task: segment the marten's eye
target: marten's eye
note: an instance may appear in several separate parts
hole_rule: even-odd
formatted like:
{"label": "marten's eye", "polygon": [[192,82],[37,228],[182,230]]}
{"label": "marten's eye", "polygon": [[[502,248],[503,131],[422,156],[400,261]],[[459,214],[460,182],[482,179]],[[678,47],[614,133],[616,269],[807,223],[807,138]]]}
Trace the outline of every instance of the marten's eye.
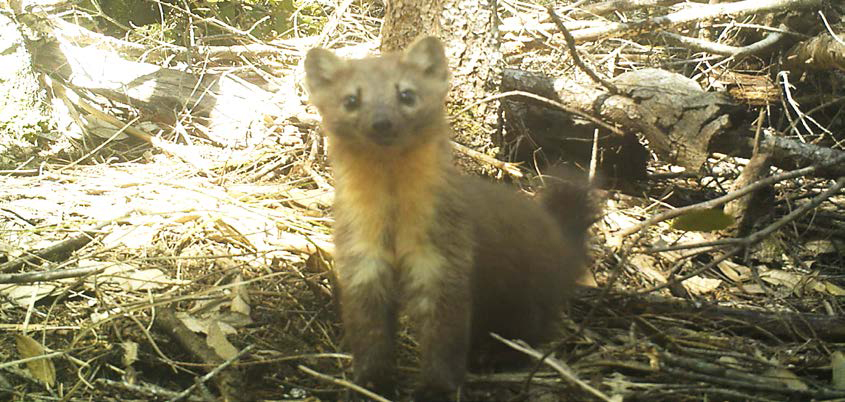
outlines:
{"label": "marten's eye", "polygon": [[401,103],[407,106],[414,106],[417,97],[415,91],[408,89],[399,92],[398,96],[400,103]]}
{"label": "marten's eye", "polygon": [[360,100],[358,95],[348,95],[343,98],[342,104],[345,110],[351,112],[357,110],[360,106]]}

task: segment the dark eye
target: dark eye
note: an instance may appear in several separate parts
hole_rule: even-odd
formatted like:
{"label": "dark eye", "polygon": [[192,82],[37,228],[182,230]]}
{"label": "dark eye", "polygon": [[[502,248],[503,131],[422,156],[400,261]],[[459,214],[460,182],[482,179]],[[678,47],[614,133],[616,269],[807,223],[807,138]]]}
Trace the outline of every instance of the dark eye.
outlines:
{"label": "dark eye", "polygon": [[350,111],[354,111],[358,109],[360,105],[360,100],[358,95],[348,95],[344,97],[342,103],[345,110]]}
{"label": "dark eye", "polygon": [[408,89],[399,92],[398,96],[400,103],[409,106],[414,106],[417,97],[415,91]]}

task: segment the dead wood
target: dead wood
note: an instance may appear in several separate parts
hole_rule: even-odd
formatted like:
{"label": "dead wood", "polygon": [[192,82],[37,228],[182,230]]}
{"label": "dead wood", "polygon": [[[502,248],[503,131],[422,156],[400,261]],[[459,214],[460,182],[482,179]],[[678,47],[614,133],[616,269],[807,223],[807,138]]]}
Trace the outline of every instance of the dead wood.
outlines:
{"label": "dead wood", "polygon": [[0,265],[0,272],[5,273],[17,270],[28,264],[37,265],[43,260],[55,262],[62,261],[67,258],[75,251],[82,248],[93,240],[98,234],[98,230],[106,225],[100,225],[92,230],[87,230],[76,236],[61,241],[43,249],[31,252],[24,256]]}
{"label": "dead wood", "polygon": [[834,38],[830,32],[824,32],[814,37],[794,45],[786,54],[784,58],[784,64],[786,68],[800,72],[808,70],[827,70],[832,69],[845,70],[845,39],[842,39],[845,31],[845,26],[840,24],[835,31],[839,38]]}
{"label": "dead wood", "polygon": [[[27,42],[35,69],[51,76],[61,85],[65,85],[76,91],[87,91],[119,104],[124,104],[141,109],[146,119],[175,125],[179,116],[186,113],[206,122],[203,134],[215,143],[231,146],[241,146],[262,138],[246,138],[246,130],[269,115],[274,116],[283,114],[277,103],[285,103],[284,99],[232,75],[207,72],[201,75],[161,67],[157,65],[127,60],[124,55],[117,53],[113,49],[136,48],[135,44],[125,43],[115,47],[78,46],[74,40],[80,36],[95,37],[102,36],[66,22],[54,23],[48,15],[28,15],[21,19],[41,40]],[[66,38],[61,28],[65,28],[70,32]],[[289,112],[299,109],[285,107]],[[252,129],[253,136],[261,131]],[[112,38],[109,42],[119,41]]]}
{"label": "dead wood", "polygon": [[821,399],[838,398],[845,396],[845,391],[822,387],[811,389],[804,387],[794,387],[784,384],[784,380],[775,376],[768,376],[757,373],[735,369],[720,362],[711,362],[700,359],[677,355],[667,351],[658,350],[658,355],[661,360],[662,369],[678,376],[692,380],[704,382],[720,386],[726,386],[735,390],[739,389],[760,392],[788,395],[794,398]]}
{"label": "dead wood", "polygon": [[[121,399],[126,399],[128,395],[143,398],[147,400],[176,400],[179,394],[165,388],[152,384],[143,382],[135,383],[130,383],[123,381],[116,381],[105,378],[97,378],[94,382],[106,389],[110,389],[115,393],[120,393]],[[209,400],[192,394],[182,399],[191,402],[206,402]]]}
{"label": "dead wood", "polygon": [[[780,181],[808,175],[823,167],[845,163],[845,153],[841,153],[837,158],[826,160],[817,164],[791,171],[785,172],[759,180],[741,189],[707,201],[696,204],[669,210],[651,217],[644,221],[626,229],[619,234],[622,236],[628,236],[644,228],[659,222],[676,217],[688,212],[718,207],[728,202],[744,196],[750,193],[771,185]],[[751,241],[751,236],[741,239],[739,243]],[[758,235],[757,241],[763,236]],[[845,177],[843,175],[840,180]]]}
{"label": "dead wood", "polygon": [[0,284],[9,283],[30,283],[48,281],[69,278],[87,276],[105,271],[105,267],[82,267],[80,268],[65,269],[42,272],[31,272],[15,274],[0,274]]}
{"label": "dead wood", "polygon": [[754,43],[740,47],[723,44],[697,38],[688,37],[669,32],[660,32],[659,36],[671,43],[675,43],[691,50],[727,56],[738,57],[753,55],[757,55],[771,51],[787,36],[782,31],[768,33],[766,37]]}
{"label": "dead wood", "polygon": [[[743,197],[725,203],[724,212],[735,219],[735,223],[731,232],[736,236],[743,236],[747,235],[758,218],[769,210],[773,200],[773,194],[770,187],[762,187]],[[732,184],[730,188],[731,192],[739,190],[763,179],[769,174],[772,156],[770,152],[759,152],[751,158],[742,171],[740,175]]]}
{"label": "dead wood", "polygon": [[[645,69],[623,74],[613,80],[626,94],[614,96],[594,83],[562,78],[553,80],[541,73],[505,69],[502,86],[505,91],[526,91],[557,101],[569,109],[585,114],[590,114],[630,132],[642,133],[649,142],[650,148],[666,162],[681,165],[694,172],[698,170],[711,152],[720,152],[735,156],[750,157],[753,146],[753,140],[746,129],[733,129],[730,117],[734,104],[723,94],[704,92],[694,81],[674,73],[656,69]],[[819,164],[824,165],[811,173],[816,176],[834,178],[845,175],[845,165],[823,163],[839,157],[844,152],[771,134],[761,135],[761,147],[772,155],[772,164],[782,169],[792,169]],[[505,102],[505,112],[511,126],[525,125],[524,132],[531,132],[530,127],[536,127],[548,112],[528,112],[513,103]],[[570,131],[558,130],[553,133],[563,139],[570,137],[579,137],[582,143],[586,140],[585,133],[574,128]],[[546,105],[527,100],[528,107],[546,109]]]}
{"label": "dead wood", "polygon": [[[451,88],[449,98],[451,103],[458,107],[473,105],[471,110],[456,116],[453,124],[456,141],[475,150],[493,156],[495,146],[494,139],[500,129],[498,107],[497,103],[485,101],[486,96],[498,87],[504,63],[504,57],[500,48],[501,43],[497,35],[498,19],[495,2],[481,2],[474,0],[448,0],[440,2],[442,6],[440,17],[440,30],[446,46],[451,72]],[[458,163],[475,172],[491,172],[489,165],[481,165],[474,161],[478,158],[469,159],[458,157]]]}
{"label": "dead wood", "polygon": [[[845,318],[840,316],[809,313],[781,312],[731,308],[700,301],[689,301],[678,299],[669,299],[656,296],[639,296],[610,293],[602,302],[610,315],[601,319],[604,324],[627,328],[631,326],[631,316],[676,318],[695,323],[711,329],[717,329],[742,336],[751,336],[774,342],[817,340],[832,342],[845,342]],[[583,297],[578,297],[576,303],[594,303],[601,290],[584,288],[578,291]]]}
{"label": "dead wood", "polygon": [[683,0],[609,0],[585,5],[571,13],[575,16],[582,16],[585,14],[600,16],[616,12],[632,11],[647,8],[651,8],[676,4],[683,2]]}
{"label": "dead wood", "polygon": [[569,79],[548,80],[540,74],[506,69],[503,80],[503,89],[531,92],[557,100],[566,106],[596,117],[629,131],[642,133],[648,140],[651,149],[667,162],[681,165],[696,172],[707,158],[710,139],[730,127],[728,112],[733,103],[723,95],[703,91],[697,83],[681,75],[658,69],[645,69],[622,74],[612,81],[623,93],[614,95],[592,83],[584,83]]}
{"label": "dead wood", "polygon": [[[180,320],[176,316],[173,310],[166,308],[158,309],[154,325],[161,332],[173,338],[187,351],[204,363],[214,367],[222,365],[225,361],[201,338],[192,331]],[[235,401],[250,400],[249,392],[244,392],[245,382],[238,370],[230,367],[220,371],[214,379],[224,400]],[[211,371],[210,367],[205,371]]]}
{"label": "dead wood", "polygon": [[440,36],[444,33],[440,28],[440,20],[445,0],[395,0],[386,3],[384,19],[381,30],[381,42],[380,51],[385,52],[392,52],[404,49],[415,39],[421,36],[428,35]]}
{"label": "dead wood", "polygon": [[[839,160],[844,156],[845,152],[777,135],[762,133],[760,147],[764,151],[772,154],[772,165],[785,170],[791,170],[813,165],[820,165],[811,172],[811,176],[834,179],[841,176],[845,176],[845,163],[826,163],[826,161]],[[712,151],[743,157],[751,157],[754,139],[740,131],[715,137],[712,142]]]}
{"label": "dead wood", "polygon": [[601,400],[609,402],[614,401],[621,400],[620,396],[612,398],[578,378],[569,367],[565,363],[536,350],[523,342],[516,342],[503,338],[496,334],[490,333],[492,337],[514,349],[526,354],[534,359],[539,361],[549,366],[559,373],[563,378],[581,388]]}
{"label": "dead wood", "polygon": [[704,5],[693,3],[689,7],[677,12],[670,14],[637,21],[621,23],[609,23],[603,26],[576,30],[571,33],[577,41],[591,41],[603,38],[651,32],[694,21],[700,21],[728,15],[738,17],[758,13],[785,10],[810,9],[818,8],[823,4],[823,0],[745,0],[739,2]]}

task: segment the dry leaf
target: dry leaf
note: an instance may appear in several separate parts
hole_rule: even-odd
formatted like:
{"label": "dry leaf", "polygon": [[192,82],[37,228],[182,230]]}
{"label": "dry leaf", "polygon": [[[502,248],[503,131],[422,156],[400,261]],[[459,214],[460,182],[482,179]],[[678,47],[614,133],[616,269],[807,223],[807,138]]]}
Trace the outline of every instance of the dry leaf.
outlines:
{"label": "dry leaf", "polygon": [[689,292],[695,295],[699,295],[712,292],[722,283],[722,280],[711,278],[705,278],[696,276],[685,280],[682,284]]}
{"label": "dry leaf", "polygon": [[771,269],[773,270],[762,271],[759,275],[762,280],[770,284],[784,286],[791,289],[800,290],[796,288],[801,282],[803,275],[781,270]]}
{"label": "dry leaf", "polygon": [[763,294],[767,293],[765,291],[760,285],[751,283],[753,284],[746,284],[736,287],[742,292],[748,294]]}
{"label": "dry leaf", "polygon": [[717,264],[717,266],[724,275],[728,277],[731,281],[736,282],[742,282],[748,280],[751,276],[751,268],[733,262],[729,260],[725,260]]}
{"label": "dry leaf", "polygon": [[185,223],[199,220],[200,219],[200,215],[194,214],[184,214],[180,215],[177,215],[173,220],[173,222],[178,223]]}
{"label": "dry leaf", "polygon": [[657,260],[651,256],[641,254],[637,254],[630,257],[630,263],[646,276],[651,281],[659,284],[666,283],[666,278],[660,269],[656,268]]}
{"label": "dry leaf", "polygon": [[[51,388],[55,383],[55,368],[52,360],[48,358],[33,360],[26,363],[28,371],[36,378],[44,383]],[[44,355],[45,351],[42,345],[33,339],[25,335],[15,335],[18,352],[24,358],[29,358]]]}
{"label": "dry leaf", "polygon": [[122,358],[123,367],[129,367],[137,361],[138,355],[138,343],[131,341],[124,341],[121,345],[124,351]]}
{"label": "dry leaf", "polygon": [[226,360],[230,359],[237,355],[238,351],[226,338],[220,326],[216,321],[212,321],[209,325],[208,330],[208,335],[206,341],[209,346],[215,351],[217,355]]}
{"label": "dry leaf", "polygon": [[172,279],[160,270],[154,269],[139,270],[133,265],[122,263],[104,262],[89,260],[84,260],[79,263],[79,267],[105,267],[103,272],[86,280],[86,284],[89,288],[93,289],[96,283],[107,283],[119,286],[126,291],[149,290],[163,288],[172,285],[182,284],[187,282]]}
{"label": "dry leaf", "polygon": [[240,245],[250,250],[256,250],[256,248],[245,235],[233,225],[221,218],[214,220],[214,227],[219,231],[220,235],[211,235],[210,237],[216,241],[232,243],[236,245]]}
{"label": "dry leaf", "polygon": [[[4,296],[1,298],[11,302],[15,305],[22,307],[28,307],[31,302],[39,300],[51,294],[57,287],[53,285],[42,283],[38,283],[34,285],[29,285],[15,284],[0,286],[0,296]],[[7,303],[2,303],[4,308],[10,305]]]}
{"label": "dry leaf", "polygon": [[123,289],[128,291],[137,290],[148,290],[166,287],[171,279],[160,270],[156,269],[148,269],[130,272],[126,277],[118,278],[118,282]]}
{"label": "dry leaf", "polygon": [[316,210],[327,208],[332,205],[334,197],[334,192],[321,189],[304,189],[290,188],[288,192],[292,201],[299,205],[308,209]]}
{"label": "dry leaf", "polygon": [[104,246],[109,248],[122,245],[130,249],[141,249],[153,243],[154,238],[160,231],[159,227],[141,226],[131,226],[115,227],[102,241]]}
{"label": "dry leaf", "polygon": [[827,281],[824,281],[825,288],[825,292],[835,296],[845,296],[845,289],[842,288],[834,284]]}
{"label": "dry leaf", "polygon": [[208,323],[207,321],[203,321],[186,312],[179,311],[175,314],[178,319],[190,330],[197,333],[207,333]]}
{"label": "dry leaf", "polygon": [[832,378],[832,384],[834,388],[839,389],[845,389],[845,356],[841,351],[837,351],[832,354],[831,358]]}
{"label": "dry leaf", "polygon": [[230,309],[233,312],[239,313],[248,316],[250,315],[251,309],[249,302],[249,297],[246,286],[244,286],[242,277],[239,273],[234,280],[235,285],[233,288],[233,297]]}
{"label": "dry leaf", "polygon": [[[198,318],[186,312],[177,312],[176,317],[190,330],[194,332],[208,334],[211,324],[216,322],[220,331],[225,335],[237,334],[236,328],[227,322],[223,316],[219,313],[214,315],[214,318]],[[252,324],[251,320],[244,325]],[[241,316],[240,314],[236,314],[234,315]]]}
{"label": "dry leaf", "polygon": [[808,274],[779,270],[768,270],[760,272],[760,278],[769,283],[787,287],[799,295],[806,290],[812,290],[837,296],[841,296],[845,295],[845,289],[827,281],[815,279],[812,274]]}
{"label": "dry leaf", "polygon": [[835,245],[831,240],[823,239],[815,240],[808,241],[803,244],[804,250],[808,255],[812,256],[816,256],[820,254],[833,253],[837,253],[837,249]]}
{"label": "dry leaf", "polygon": [[790,371],[784,368],[770,368],[763,373],[763,376],[777,381],[784,385],[789,389],[794,390],[800,390],[804,391],[809,390],[809,386],[800,379],[800,378]]}

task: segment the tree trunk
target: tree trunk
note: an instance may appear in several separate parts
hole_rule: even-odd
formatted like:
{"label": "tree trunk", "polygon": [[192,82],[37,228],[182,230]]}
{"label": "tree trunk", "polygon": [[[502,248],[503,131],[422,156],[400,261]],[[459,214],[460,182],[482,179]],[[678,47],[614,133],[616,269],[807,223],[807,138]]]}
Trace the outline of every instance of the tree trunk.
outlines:
{"label": "tree trunk", "polygon": [[382,53],[400,50],[406,48],[415,38],[426,35],[441,36],[440,18],[444,0],[388,0],[381,30],[381,44],[380,49]]}
{"label": "tree trunk", "polygon": [[[450,110],[457,110],[480,101],[486,94],[498,92],[503,64],[503,57],[499,50],[498,19],[495,13],[495,1],[461,0],[390,0],[388,5],[381,33],[382,37],[381,50],[385,52],[403,48],[419,35],[436,35],[445,41],[452,73],[452,91],[450,95]],[[465,113],[455,116],[456,140],[488,155],[495,155],[497,147],[496,135],[498,127],[498,102],[479,104]],[[459,159],[459,163],[470,170],[483,171],[490,167],[480,165],[472,159]]]}

